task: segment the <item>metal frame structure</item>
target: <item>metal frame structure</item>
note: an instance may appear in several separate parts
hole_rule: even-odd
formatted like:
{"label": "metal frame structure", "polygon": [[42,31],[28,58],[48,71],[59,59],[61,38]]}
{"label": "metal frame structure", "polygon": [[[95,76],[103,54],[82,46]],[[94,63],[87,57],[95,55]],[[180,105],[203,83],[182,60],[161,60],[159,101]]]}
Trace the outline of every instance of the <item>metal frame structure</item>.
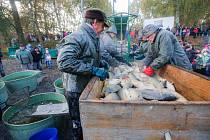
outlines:
{"label": "metal frame structure", "polygon": [[[130,31],[130,28],[129,23],[134,20],[134,19],[138,17],[139,16],[135,14],[131,14],[124,12],[119,12],[121,13],[117,13],[112,15],[108,17],[108,20],[113,23],[114,23],[117,29],[117,31],[120,31],[120,39],[122,42],[123,38],[123,31],[126,31],[127,28],[127,31]],[[120,19],[120,23],[119,21]],[[124,33],[125,35],[125,32]]]}
{"label": "metal frame structure", "polygon": [[117,29],[118,35],[117,37],[120,38],[121,44],[121,55],[122,53],[122,48],[123,44],[122,43],[125,38],[126,32],[127,31],[128,31],[127,38],[127,46],[128,52],[127,50],[128,54],[124,57],[130,58],[127,56],[129,56],[131,49],[130,50],[131,46],[131,41],[130,32],[129,34],[132,25],[130,25],[130,22],[133,22],[136,17],[137,19],[138,15],[134,14],[130,14],[125,12],[119,12],[121,13],[117,13],[112,15],[108,17],[108,20],[114,24],[115,24],[115,25]]}

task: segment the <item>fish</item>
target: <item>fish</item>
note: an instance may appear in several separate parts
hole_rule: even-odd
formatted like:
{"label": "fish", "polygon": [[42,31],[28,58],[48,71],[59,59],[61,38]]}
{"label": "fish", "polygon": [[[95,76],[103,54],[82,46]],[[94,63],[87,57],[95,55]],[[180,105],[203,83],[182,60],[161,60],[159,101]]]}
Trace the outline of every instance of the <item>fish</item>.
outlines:
{"label": "fish", "polygon": [[131,83],[131,79],[127,76],[127,77],[122,78],[120,84],[123,88],[130,88],[134,86],[132,82]]}
{"label": "fish", "polygon": [[107,93],[114,93],[118,92],[121,88],[121,86],[116,84],[114,85],[115,84],[111,85],[107,85],[106,87],[104,87],[102,91],[106,94]]}
{"label": "fish", "polygon": [[121,81],[120,79],[110,79],[106,82],[110,85],[119,85]]}
{"label": "fish", "polygon": [[104,98],[101,100],[120,100],[120,98],[117,93],[111,93],[109,94]]}
{"label": "fish", "polygon": [[145,90],[141,90],[142,96],[142,97],[147,100],[151,100],[166,101],[175,101],[177,98],[174,94],[168,91],[166,91],[162,93],[157,90],[147,89],[143,89]]}
{"label": "fish", "polygon": [[142,95],[141,97],[141,92],[138,91],[140,90],[133,88],[127,88],[129,89],[125,88],[122,88],[118,93],[119,96],[121,100],[133,101],[136,100],[143,100]]}
{"label": "fish", "polygon": [[[115,95],[116,94],[117,94],[120,100],[126,100],[130,101],[139,100],[137,101],[145,100],[149,100],[168,101],[172,101],[177,100],[182,101],[186,100],[185,98],[178,93],[177,93],[173,84],[165,79],[162,78],[156,74],[152,77],[150,77],[143,73],[140,68],[141,64],[134,62],[133,64],[132,62],[132,67],[130,67],[126,65],[120,65],[117,67],[111,68],[109,72],[113,75],[111,77],[110,79],[105,81],[104,87],[103,90],[102,90],[105,96],[103,97],[110,99],[115,99]],[[119,99],[117,98],[116,98],[117,101]],[[111,94],[115,93],[114,95]]]}

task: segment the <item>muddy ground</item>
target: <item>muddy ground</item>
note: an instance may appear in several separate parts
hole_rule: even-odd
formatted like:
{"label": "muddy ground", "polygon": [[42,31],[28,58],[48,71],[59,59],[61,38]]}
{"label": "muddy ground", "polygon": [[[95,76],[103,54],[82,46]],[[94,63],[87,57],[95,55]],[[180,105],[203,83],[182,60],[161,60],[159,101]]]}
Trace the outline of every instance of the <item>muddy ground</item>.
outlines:
{"label": "muddy ground", "polygon": [[[55,91],[53,84],[53,83],[57,78],[61,77],[61,72],[58,71],[56,63],[56,60],[53,60],[53,68],[51,69],[46,68],[45,64],[44,66],[43,64],[43,70],[42,70],[45,76],[46,76],[40,84],[39,84],[37,89],[33,92],[30,94],[35,94],[45,92],[51,92]],[[7,59],[7,58],[3,60],[4,69],[6,74],[10,74],[14,72],[21,71],[21,68],[19,63],[14,59]],[[11,140],[11,138],[1,120],[0,125],[0,140]],[[16,94],[15,96],[17,96]]]}

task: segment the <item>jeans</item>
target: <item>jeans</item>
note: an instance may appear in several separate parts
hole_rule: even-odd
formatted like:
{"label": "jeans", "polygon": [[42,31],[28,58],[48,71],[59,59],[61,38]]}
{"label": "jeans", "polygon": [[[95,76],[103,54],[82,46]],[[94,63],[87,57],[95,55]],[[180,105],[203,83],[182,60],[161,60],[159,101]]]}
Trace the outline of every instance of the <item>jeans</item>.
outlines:
{"label": "jeans", "polygon": [[32,69],[32,65],[29,63],[27,64],[21,64],[22,71],[23,70],[31,70]]}
{"label": "jeans", "polygon": [[46,62],[46,66],[50,69],[52,68],[52,61],[47,60]]}
{"label": "jeans", "polygon": [[206,76],[209,76],[210,78],[210,63],[207,63],[206,70]]}
{"label": "jeans", "polygon": [[4,71],[2,62],[0,62],[0,71],[1,77],[4,77],[5,76],[5,72]]}
{"label": "jeans", "polygon": [[65,95],[67,99],[69,107],[69,111],[71,124],[70,124],[72,128],[72,140],[83,140],[82,129],[80,119],[79,105],[79,101],[80,93],[73,92],[69,92],[67,91]]}
{"label": "jeans", "polygon": [[33,62],[33,70],[40,69],[38,70],[42,70],[41,64],[40,61],[38,62]]}

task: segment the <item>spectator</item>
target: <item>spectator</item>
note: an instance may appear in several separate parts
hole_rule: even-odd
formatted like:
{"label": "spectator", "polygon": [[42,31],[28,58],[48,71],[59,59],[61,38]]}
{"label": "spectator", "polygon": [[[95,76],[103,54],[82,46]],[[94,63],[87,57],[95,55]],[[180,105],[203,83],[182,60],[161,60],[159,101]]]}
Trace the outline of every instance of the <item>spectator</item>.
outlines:
{"label": "spectator", "polygon": [[37,70],[42,70],[41,64],[40,60],[41,62],[42,53],[40,52],[38,47],[35,47],[33,51],[31,53],[33,57],[33,69],[35,70],[39,69]]}
{"label": "spectator", "polygon": [[196,26],[193,30],[193,38],[196,38],[198,34],[198,28]]}
{"label": "spectator", "polygon": [[16,54],[16,59],[20,62],[22,70],[28,70],[32,69],[32,66],[33,58],[30,52],[27,50],[26,49],[25,45],[21,44],[20,45],[20,49],[17,50],[15,56]]}
{"label": "spectator", "polygon": [[52,69],[52,61],[51,56],[49,52],[48,48],[46,48],[45,56],[45,60],[46,66],[48,69]]}
{"label": "spectator", "polygon": [[45,63],[44,62],[45,56],[45,48],[40,44],[37,45],[37,46],[42,55],[41,58],[41,64]]}
{"label": "spectator", "polygon": [[3,55],[1,49],[0,50],[0,71],[1,77],[4,77],[5,76],[4,67],[3,69],[2,59]]}
{"label": "spectator", "polygon": [[206,76],[210,77],[210,58],[207,62],[206,67]]}
{"label": "spectator", "polygon": [[205,75],[206,71],[206,67],[208,62],[209,62],[209,57],[206,49],[203,49],[199,55],[198,53],[196,60],[195,58],[195,63],[193,65],[193,69],[194,71],[199,73]]}
{"label": "spectator", "polygon": [[26,50],[29,50],[27,51],[32,52],[34,50],[31,44],[30,43],[26,45]]}

